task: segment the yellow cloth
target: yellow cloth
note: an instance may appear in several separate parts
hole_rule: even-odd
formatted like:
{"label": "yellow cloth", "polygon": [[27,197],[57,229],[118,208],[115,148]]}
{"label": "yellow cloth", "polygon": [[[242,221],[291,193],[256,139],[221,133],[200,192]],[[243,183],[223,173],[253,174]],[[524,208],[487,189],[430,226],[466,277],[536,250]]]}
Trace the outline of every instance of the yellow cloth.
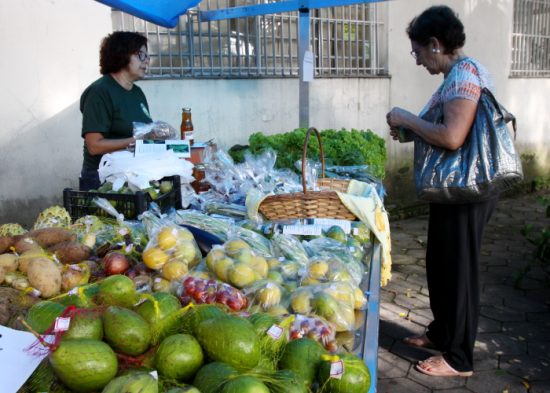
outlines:
{"label": "yellow cloth", "polygon": [[381,245],[382,254],[381,259],[381,286],[385,286],[391,278],[391,238],[388,215],[374,187],[370,184],[353,180],[351,180],[346,193],[337,192],[342,203],[372,231]]}

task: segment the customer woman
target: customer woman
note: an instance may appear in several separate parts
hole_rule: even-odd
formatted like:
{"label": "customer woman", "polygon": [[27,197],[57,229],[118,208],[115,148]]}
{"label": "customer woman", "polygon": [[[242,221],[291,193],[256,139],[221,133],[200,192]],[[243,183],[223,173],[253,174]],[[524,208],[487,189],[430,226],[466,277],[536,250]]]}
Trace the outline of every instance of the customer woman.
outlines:
{"label": "customer woman", "polygon": [[148,123],[152,122],[147,101],[143,91],[133,83],[143,77],[149,63],[149,56],[147,50],[147,39],[142,35],[131,32],[114,32],[103,39],[100,48],[100,71],[103,76],[86,88],[80,99],[80,109],[83,115],[81,135],[84,139],[82,172],[80,178],[80,190],[87,190],[99,187],[98,167],[103,154],[127,148],[135,142],[133,135],[133,122]]}
{"label": "customer woman", "polygon": [[[479,302],[478,264],[483,230],[495,207],[496,198],[476,203],[452,204],[430,203],[426,265],[430,304],[434,319],[429,325],[425,335],[404,338],[404,343],[418,347],[435,347],[442,353],[419,362],[416,367],[419,372],[435,376],[471,376],[473,371],[473,353],[478,324]],[[418,116],[402,108],[395,107],[386,115],[392,138],[398,140],[398,128],[403,127],[414,133],[414,138],[420,138],[433,145],[451,150],[457,150],[465,141],[473,124],[482,87],[492,87],[486,69],[475,60],[466,56],[463,51],[465,36],[463,25],[453,10],[446,6],[435,6],[429,8],[410,22],[407,31],[412,47],[411,54],[419,66],[423,66],[432,75],[444,75],[441,84]],[[423,115],[438,105],[443,107],[443,122],[438,124],[423,119]]]}

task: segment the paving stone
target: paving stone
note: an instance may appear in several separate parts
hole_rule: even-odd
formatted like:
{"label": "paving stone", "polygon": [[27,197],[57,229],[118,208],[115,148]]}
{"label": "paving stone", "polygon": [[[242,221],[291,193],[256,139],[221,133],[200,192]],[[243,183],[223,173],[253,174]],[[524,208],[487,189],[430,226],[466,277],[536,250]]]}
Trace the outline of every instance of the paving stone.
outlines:
{"label": "paving stone", "polygon": [[546,323],[542,322],[504,322],[502,332],[511,336],[519,338],[521,340],[526,340],[528,341],[546,338],[546,340],[550,342],[550,325]]}
{"label": "paving stone", "polygon": [[378,378],[395,378],[406,377],[411,367],[411,363],[391,353],[391,352],[386,351],[382,353],[379,353],[378,360]]}
{"label": "paving stone", "polygon": [[[413,363],[415,363],[425,359],[439,353],[435,350],[415,347],[404,344],[401,340],[397,340],[392,347],[391,352],[396,355],[405,359]],[[413,374],[417,374],[416,370]],[[408,377],[411,377],[410,373]]]}
{"label": "paving stone", "polygon": [[406,253],[409,256],[413,257],[417,259],[421,259],[425,258],[426,254],[426,250],[422,248],[417,248],[419,249],[408,249]]}
{"label": "paving stone", "polygon": [[425,327],[417,323],[404,319],[396,321],[381,320],[379,329],[380,333],[386,334],[394,339],[399,341],[405,337],[423,334],[425,331]]}
{"label": "paving stone", "polygon": [[478,332],[481,333],[497,333],[502,332],[502,322],[491,319],[481,316],[479,317],[478,328]]}
{"label": "paving stone", "polygon": [[431,390],[409,379],[405,378],[397,378],[393,379],[379,379],[377,386],[377,393],[410,393],[412,392],[417,393],[430,393]]}
{"label": "paving stone", "polygon": [[408,264],[412,265],[416,263],[417,263],[418,260],[419,259],[413,256],[402,254],[396,254],[392,253],[392,264],[395,265],[408,265]]}
{"label": "paving stone", "polygon": [[[531,356],[546,359],[546,361],[550,362],[550,343],[547,341],[540,341],[531,341],[527,343],[528,348],[527,353]],[[543,338],[546,339],[546,336]]]}
{"label": "paving stone", "polygon": [[454,393],[459,393],[472,392],[471,390],[465,387],[460,387],[462,388],[450,389],[438,389],[436,388],[431,391],[434,392]]}
{"label": "paving stone", "polygon": [[494,370],[498,369],[499,363],[499,356],[495,355],[491,357],[481,353],[478,355],[477,351],[474,351],[474,372]]}
{"label": "paving stone", "polygon": [[499,333],[482,333],[477,335],[477,338],[475,344],[475,348],[479,355],[485,354],[485,355],[490,357],[496,355],[518,355],[525,354],[527,349],[527,343],[514,337]]}
{"label": "paving stone", "polygon": [[404,320],[408,313],[408,309],[399,306],[391,303],[380,304],[380,319],[389,320]]}
{"label": "paving stone", "polygon": [[467,380],[466,387],[477,393],[501,393],[505,392],[510,393],[527,393],[525,388],[522,383],[522,379],[518,377],[509,374],[502,370],[495,370],[493,371],[486,371],[474,372],[474,375]]}
{"label": "paving stone", "polygon": [[546,312],[550,313],[550,307],[542,301],[538,299],[529,298],[516,296],[509,296],[504,299],[504,306],[523,311],[529,313],[539,313]]}
{"label": "paving stone", "polygon": [[491,306],[481,306],[480,315],[490,318],[497,321],[507,322],[520,321],[526,321],[526,314],[517,310],[513,310],[503,306],[493,305]]}
{"label": "paving stone", "polygon": [[531,322],[541,322],[550,323],[550,311],[548,312],[528,312],[527,315],[527,320]]}
{"label": "paving stone", "polygon": [[532,381],[537,381],[550,380],[550,363],[543,359],[526,355],[522,355],[518,356],[501,356],[500,368],[513,375]]}
{"label": "paving stone", "polygon": [[523,278],[520,282],[518,286],[521,289],[525,289],[529,290],[534,289],[539,289],[546,290],[546,288],[548,284],[544,281],[535,280],[530,278]]}
{"label": "paving stone", "polygon": [[[408,282],[413,283],[422,287],[426,287],[428,286],[427,281],[425,274],[420,274],[415,273],[411,274],[407,277],[406,282]],[[425,271],[425,267],[421,267],[421,269]]]}
{"label": "paving stone", "polygon": [[538,381],[530,383],[530,388],[529,393],[546,393],[550,392],[550,382],[548,381]]}
{"label": "paving stone", "polygon": [[387,290],[393,291],[397,294],[403,294],[415,292],[420,292],[421,286],[418,285],[414,283],[409,282],[402,280],[401,281],[397,280],[392,282],[388,285]]}
{"label": "paving stone", "polygon": [[405,294],[398,294],[394,301],[398,305],[404,307],[410,310],[421,308],[425,308],[429,307],[429,298],[420,294],[417,292],[412,292],[412,291]]}

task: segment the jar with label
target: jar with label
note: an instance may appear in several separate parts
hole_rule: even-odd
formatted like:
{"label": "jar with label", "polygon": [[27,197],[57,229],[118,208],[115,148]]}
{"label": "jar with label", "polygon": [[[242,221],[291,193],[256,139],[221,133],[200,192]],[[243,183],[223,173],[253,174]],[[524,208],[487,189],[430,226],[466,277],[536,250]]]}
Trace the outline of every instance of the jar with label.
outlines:
{"label": "jar with label", "polygon": [[192,120],[191,109],[189,108],[182,108],[182,119],[180,128],[181,134],[181,139],[189,141],[190,146],[192,146],[194,142],[194,135],[193,131],[194,131]]}

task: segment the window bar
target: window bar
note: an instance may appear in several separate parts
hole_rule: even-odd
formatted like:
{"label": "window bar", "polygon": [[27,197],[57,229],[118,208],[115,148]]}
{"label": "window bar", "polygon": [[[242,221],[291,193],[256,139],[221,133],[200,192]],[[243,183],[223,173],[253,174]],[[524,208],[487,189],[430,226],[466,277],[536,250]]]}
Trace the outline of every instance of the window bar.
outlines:
{"label": "window bar", "polygon": [[[378,40],[378,31],[379,29],[378,24],[371,24],[372,29],[372,33],[370,37],[369,49],[371,60],[371,64],[370,68],[371,72],[378,73],[379,68],[378,53],[379,49]],[[374,15],[374,20],[378,22],[378,6],[375,4],[371,5]]]}
{"label": "window bar", "polygon": [[226,24],[227,26],[227,37],[226,35],[228,46],[227,58],[228,62],[228,73],[229,75],[233,75],[232,59],[231,38],[231,20],[228,20]]}
{"label": "window bar", "polygon": [[213,48],[213,44],[212,25],[212,21],[208,21],[207,23],[208,43],[208,56],[207,54],[209,61],[209,74],[210,76],[214,75],[214,69],[213,52],[214,54]]}
{"label": "window bar", "polygon": [[250,58],[251,56],[249,42],[250,44],[250,38],[249,19],[251,18],[244,18],[245,24],[245,62],[247,74],[249,75],[252,73],[251,66]]}
{"label": "window bar", "polygon": [[[221,23],[222,23],[219,19],[217,22],[218,41],[218,45],[219,73],[220,76],[223,76],[224,72],[223,49],[223,43],[221,31]],[[220,8],[219,3],[220,0],[216,0],[217,9],[219,9]]]}

